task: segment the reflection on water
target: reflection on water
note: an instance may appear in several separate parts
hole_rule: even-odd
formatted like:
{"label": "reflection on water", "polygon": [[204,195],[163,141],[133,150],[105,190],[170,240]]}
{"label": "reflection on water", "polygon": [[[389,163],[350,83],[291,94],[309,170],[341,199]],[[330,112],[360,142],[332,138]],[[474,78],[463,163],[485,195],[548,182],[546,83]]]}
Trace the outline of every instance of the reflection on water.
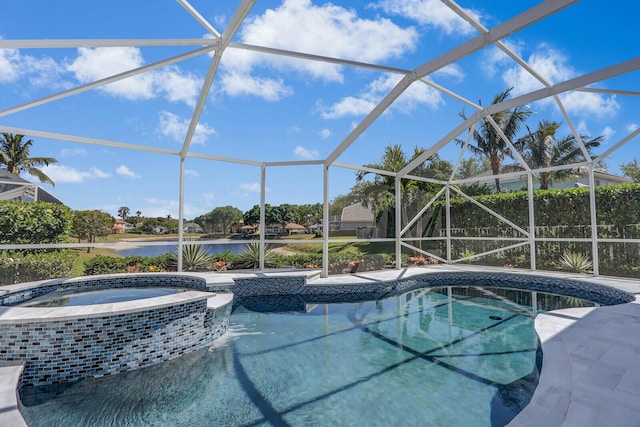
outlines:
{"label": "reflection on water", "polygon": [[209,349],[141,370],[64,386],[22,390],[23,413],[30,426],[73,425],[110,426],[230,426],[307,425],[320,426],[353,425],[381,426],[398,425],[398,419],[405,425],[459,426],[499,426],[507,424],[528,402],[536,386],[541,359],[538,340],[533,327],[533,318],[543,305],[557,307],[572,303],[585,304],[569,298],[516,290],[470,287],[445,287],[416,290],[397,296],[371,301],[324,304],[292,298],[251,299],[234,307],[230,331]]}

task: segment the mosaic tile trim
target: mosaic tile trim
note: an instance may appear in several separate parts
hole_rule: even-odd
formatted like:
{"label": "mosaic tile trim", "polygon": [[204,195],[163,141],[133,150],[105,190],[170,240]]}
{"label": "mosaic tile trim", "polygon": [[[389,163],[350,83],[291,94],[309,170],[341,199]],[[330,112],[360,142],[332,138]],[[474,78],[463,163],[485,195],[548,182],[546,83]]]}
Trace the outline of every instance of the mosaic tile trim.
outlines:
{"label": "mosaic tile trim", "polygon": [[36,287],[32,287],[13,291],[0,295],[0,305],[12,306],[38,297],[56,291],[79,290],[97,290],[119,288],[144,287],[180,287],[193,289],[203,291],[208,291],[206,280],[202,278],[192,276],[159,274],[151,275],[118,275],[77,279],[69,279],[61,282],[57,281],[53,283],[46,283]]}
{"label": "mosaic tile trim", "polygon": [[202,300],[173,306],[104,317],[21,324],[0,324],[0,359],[8,361],[25,361],[26,365],[22,374],[20,386],[46,385],[77,381],[86,378],[99,377],[128,371],[156,364],[202,348],[226,332],[231,312],[231,303],[216,309],[207,309],[207,300]]}
{"label": "mosaic tile trim", "polygon": [[311,285],[300,285],[306,282],[306,276],[296,276],[261,278],[250,278],[236,279],[231,291],[240,298],[260,296],[296,295],[305,303],[349,302],[384,298],[404,293],[411,290],[427,287],[460,286],[500,287],[552,293],[589,300],[602,305],[612,305],[630,302],[635,299],[632,295],[618,289],[586,281],[512,273],[484,272],[438,272],[419,275],[406,279],[353,284]]}
{"label": "mosaic tile trim", "polygon": [[[0,324],[0,360],[26,362],[20,382],[21,387],[56,384],[109,375],[129,371],[156,364],[208,346],[228,329],[232,306],[231,301],[217,308],[207,307],[207,299],[189,302],[178,302],[171,306],[142,308],[135,312],[61,320],[38,319],[38,322],[8,323]],[[0,295],[0,304],[10,306],[57,290],[92,290],[139,287],[176,287],[208,291],[205,279],[191,276],[163,274],[149,275],[132,275],[128,274],[56,281],[35,286],[28,286]]]}

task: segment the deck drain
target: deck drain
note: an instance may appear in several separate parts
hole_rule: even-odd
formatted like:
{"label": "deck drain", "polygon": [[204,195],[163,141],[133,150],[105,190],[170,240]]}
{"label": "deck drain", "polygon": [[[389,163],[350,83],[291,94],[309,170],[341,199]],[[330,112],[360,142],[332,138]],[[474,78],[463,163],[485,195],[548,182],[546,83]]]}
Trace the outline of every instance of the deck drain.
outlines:
{"label": "deck drain", "polygon": [[491,315],[493,316],[489,316],[490,319],[495,320],[503,320],[503,318],[499,316]]}

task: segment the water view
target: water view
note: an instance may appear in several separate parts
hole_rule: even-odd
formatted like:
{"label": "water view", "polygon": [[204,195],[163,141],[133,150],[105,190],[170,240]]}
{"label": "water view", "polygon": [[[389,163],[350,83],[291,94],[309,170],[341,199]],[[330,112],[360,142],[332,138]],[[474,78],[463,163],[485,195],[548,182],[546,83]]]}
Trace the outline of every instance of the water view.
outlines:
{"label": "water view", "polygon": [[[135,256],[152,257],[162,255],[176,250],[177,246],[177,242],[167,242],[163,245],[143,246],[117,250],[114,252],[123,256]],[[210,255],[220,254],[228,251],[232,254],[237,254],[242,252],[247,245],[243,243],[237,243],[219,242],[221,243],[203,245],[207,250]]]}

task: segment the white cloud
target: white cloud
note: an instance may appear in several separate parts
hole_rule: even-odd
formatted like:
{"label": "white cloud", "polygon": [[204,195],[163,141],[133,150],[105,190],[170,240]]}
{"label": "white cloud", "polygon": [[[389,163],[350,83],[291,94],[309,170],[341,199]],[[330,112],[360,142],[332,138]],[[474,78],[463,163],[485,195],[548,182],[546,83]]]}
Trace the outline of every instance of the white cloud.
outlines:
{"label": "white cloud", "polygon": [[[360,97],[346,97],[334,104],[327,107],[319,105],[319,109],[322,117],[326,119],[334,119],[349,116],[360,116],[368,114],[377,104],[381,99],[394,88],[403,76],[392,74],[388,74],[377,79],[370,83],[364,92]],[[445,102],[444,101],[439,91],[421,82],[417,81],[407,88],[393,104],[390,108],[396,110],[406,113],[411,111],[420,105],[424,105],[432,109],[436,109]]]}
{"label": "white cloud", "polygon": [[124,165],[120,165],[116,170],[116,172],[118,175],[127,177],[132,178],[140,178],[141,176]]}
{"label": "white cloud", "polygon": [[[491,46],[483,51],[483,58],[481,62],[481,67],[489,77],[492,77],[499,72],[502,67],[512,65],[513,61],[506,53],[496,46]],[[523,47],[523,43],[503,40],[503,44],[518,56],[521,56]]]}
{"label": "white cloud", "polygon": [[458,83],[464,80],[465,74],[460,66],[456,64],[450,64],[433,73],[434,76],[438,76],[450,79]]}
{"label": "white cloud", "polygon": [[167,99],[172,102],[176,102],[180,101],[193,107],[201,89],[201,81],[195,76],[191,74],[182,72],[177,66],[171,66],[154,73],[155,82],[161,91],[166,94]]}
{"label": "white cloud", "polygon": [[582,119],[584,120],[580,120],[576,126],[576,129],[580,135],[591,135],[591,133],[588,129],[586,120]]}
{"label": "white cloud", "polygon": [[4,83],[16,81],[19,75],[20,63],[20,55],[18,50],[12,49],[0,49],[0,83]]}
{"label": "white cloud", "polygon": [[[136,75],[101,87],[101,91],[130,100],[142,100],[154,98],[159,95],[163,95],[171,102],[183,102],[190,106],[194,105],[200,89],[200,79],[193,75],[182,71],[176,66],[170,66]],[[73,73],[78,81],[84,84],[92,82],[146,65],[141,50],[135,47],[109,47],[107,48],[79,48],[77,57],[66,68]]]}
{"label": "white cloud", "polygon": [[[444,31],[447,34],[470,34],[476,31],[472,26],[461,18],[440,0],[383,0],[373,7],[382,8],[385,12],[405,17],[414,20],[420,24],[431,26]],[[478,11],[468,9],[464,10],[477,21],[481,21],[481,17]]]}
{"label": "white cloud", "polygon": [[185,169],[184,172],[185,176],[188,176],[195,177],[199,176],[199,174],[196,170],[190,169]]}
{"label": "white cloud", "polygon": [[66,88],[70,85],[61,82],[60,77],[65,70],[51,58],[46,56],[41,58],[28,55],[23,55],[18,49],[0,49],[0,83],[11,83],[23,79],[27,80],[30,86],[40,87],[45,86],[52,89],[57,89]]}
{"label": "white cloud", "polygon": [[610,141],[615,134],[616,132],[614,129],[609,126],[605,126],[605,127],[600,134],[604,136],[605,141]]}
{"label": "white cloud", "polygon": [[326,129],[322,129],[319,134],[324,139],[329,138],[332,134],[332,133],[329,129],[325,128]]}
{"label": "white cloud", "polygon": [[240,183],[240,188],[245,191],[251,192],[255,192],[259,193],[261,188],[260,183]]}
{"label": "white cloud", "polygon": [[305,160],[312,160],[317,159],[319,155],[319,151],[317,150],[313,150],[305,148],[301,146],[296,146],[293,153],[297,158]]}
{"label": "white cloud", "polygon": [[[160,111],[160,130],[161,134],[169,137],[175,141],[181,143],[183,142],[188,130],[190,119],[182,119],[175,114],[165,111]],[[195,131],[192,140],[192,144],[204,144],[209,137],[216,134],[216,130],[203,123],[197,123]]]}
{"label": "white cloud", "polygon": [[[576,76],[576,71],[567,63],[567,59],[562,53],[543,44],[539,46],[537,51],[530,55],[527,62],[539,75],[552,84],[568,80]],[[593,93],[583,92],[570,92],[558,95],[568,113],[583,116],[587,115],[606,116],[614,115],[619,110],[619,105],[616,101],[614,96],[605,96]],[[503,72],[503,80],[508,86],[513,88],[511,95],[516,96],[540,89],[544,86],[529,73],[517,64]],[[541,106],[555,106],[555,102],[552,97],[535,102]]]}
{"label": "white cloud", "polygon": [[594,115],[599,117],[612,116],[616,114],[620,107],[616,100],[615,96],[606,97],[595,93],[577,92],[570,92],[560,95],[560,99],[568,113],[584,116],[587,115]]}
{"label": "white cloud", "polygon": [[60,153],[61,158],[62,157],[66,157],[81,156],[88,154],[86,150],[82,148],[76,148],[74,149],[62,149]]}
{"label": "white cloud", "polygon": [[[68,66],[68,70],[74,73],[77,80],[84,84],[127,71],[145,65],[140,49],[133,47],[110,47],[108,48],[79,48],[77,58]],[[153,98],[155,96],[153,90],[153,78],[149,72],[112,83],[100,89],[106,92],[132,100]]]}
{"label": "white cloud", "polygon": [[261,78],[253,76],[247,73],[232,72],[224,72],[220,79],[220,85],[223,92],[230,96],[255,96],[268,101],[277,101],[292,94],[293,90],[290,86],[286,86],[282,79]]}
{"label": "white cloud", "polygon": [[42,171],[56,183],[81,183],[88,179],[100,179],[109,178],[111,175],[97,168],[93,167],[85,171],[81,171],[71,167],[56,164],[42,167]]}
{"label": "white cloud", "polygon": [[321,116],[326,119],[335,119],[347,116],[360,116],[368,114],[373,109],[377,103],[373,100],[369,100],[361,98],[357,98],[349,96],[342,99],[336,103],[328,107],[320,106],[321,112]]}
{"label": "white cloud", "polygon": [[[385,18],[371,20],[359,18],[354,10],[327,3],[320,6],[312,4],[310,0],[285,0],[278,8],[266,10],[264,14],[245,23],[239,36],[243,43],[269,46],[277,48],[368,62],[377,62],[401,55],[413,49],[418,36],[414,28],[402,28]],[[316,61],[309,61],[236,49],[225,51],[222,61],[221,87],[224,92],[231,96],[256,96],[273,102],[291,94],[292,90],[281,77],[268,78],[258,75],[261,67],[286,73],[296,72],[323,81],[343,82],[342,66]]]}
{"label": "white cloud", "polygon": [[627,126],[626,131],[627,129],[627,132],[631,133],[638,129],[640,126],[636,123],[631,123],[631,124]]}

